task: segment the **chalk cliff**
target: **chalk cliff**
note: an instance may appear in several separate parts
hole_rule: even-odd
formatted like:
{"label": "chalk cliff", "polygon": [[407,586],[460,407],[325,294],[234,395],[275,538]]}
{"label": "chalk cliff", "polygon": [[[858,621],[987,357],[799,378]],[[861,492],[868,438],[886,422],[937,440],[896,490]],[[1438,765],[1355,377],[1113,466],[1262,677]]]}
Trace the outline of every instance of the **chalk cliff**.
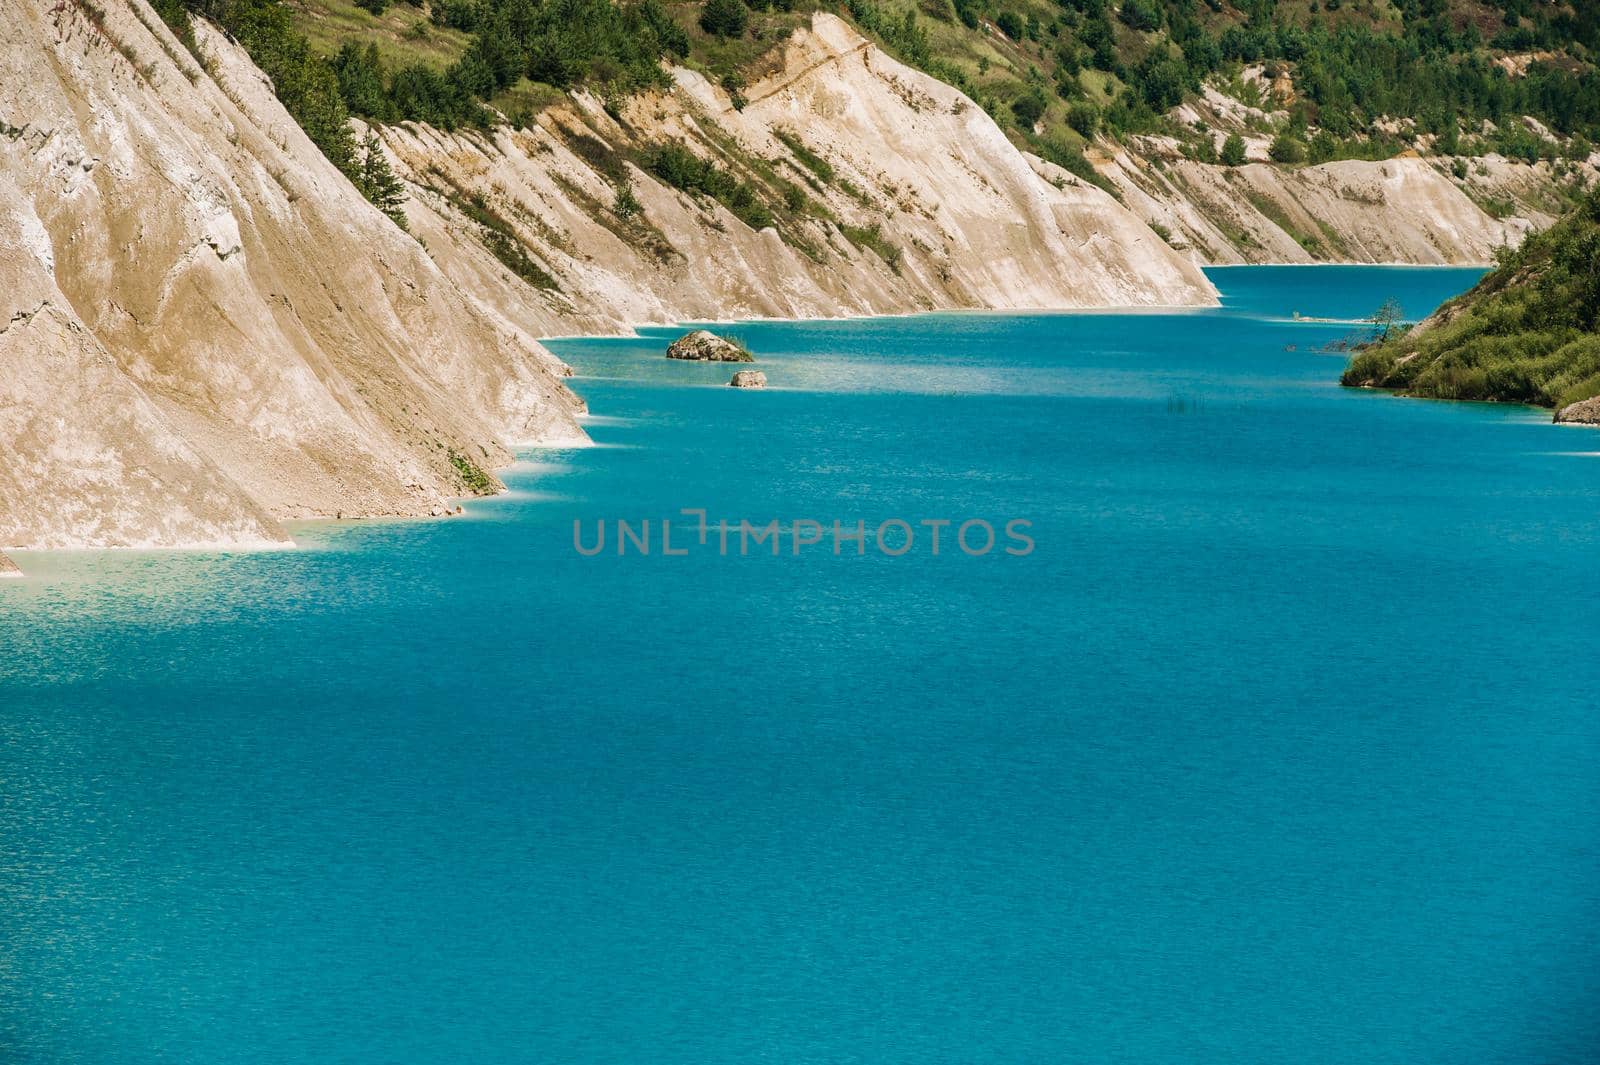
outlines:
{"label": "chalk cliff", "polygon": [[[469,246],[510,232],[548,278],[534,304],[521,309],[545,334],[621,330],[637,323],[760,316],[819,317],[955,308],[1052,308],[1214,304],[1215,290],[1192,262],[1175,253],[1108,193],[1017,150],[988,115],[954,88],[889,58],[836,16],[824,13],[786,42],[771,73],[748,86],[738,101],[691,70],[676,69],[673,90],[639,97],[608,109],[585,94],[543,111],[526,129],[452,133],[409,125],[384,130],[385,143],[414,194],[407,214],[427,245],[453,249],[441,263],[459,279],[494,272],[494,260]],[[711,196],[679,191],[655,174],[651,162],[666,145],[681,146],[739,180],[776,206],[773,226],[755,230]],[[616,208],[626,188],[638,210]]]}
{"label": "chalk cliff", "polygon": [[[1172,243],[1206,264],[1341,262],[1427,264],[1484,264],[1492,261],[1496,247],[1518,245],[1530,231],[1549,225],[1557,215],[1516,197],[1513,190],[1548,195],[1552,185],[1547,169],[1495,159],[1479,162],[1470,180],[1454,181],[1447,171],[1448,160],[1403,157],[1382,161],[1346,160],[1299,168],[1256,163],[1232,167],[1118,151],[1105,155],[1100,168],[1118,187],[1132,210],[1172,235]],[[1480,189],[1484,198],[1501,196],[1517,214],[1496,218],[1466,191]]]}
{"label": "chalk cliff", "polygon": [[580,403],[560,382],[561,365],[498,302],[495,278],[466,292],[431,260],[421,245],[368,204],[307,140],[240,49],[197,20],[202,66],[143,3],[0,0],[6,39],[0,46],[0,547],[258,545],[286,541],[281,520],[319,515],[427,514],[509,459],[508,443],[581,440]]}
{"label": "chalk cliff", "polygon": [[[1024,309],[1212,305],[1217,297],[1200,264],[1267,261],[1479,262],[1554,217],[1548,173],[1489,160],[1463,179],[1434,159],[1226,168],[1165,156],[1158,137],[1102,149],[1097,162],[1122,199],[1014,146],[991,118],[956,89],[896,61],[827,12],[786,40],[751,84],[732,94],[689,69],[674,69],[672,89],[619,101],[575,93],[516,128],[451,132],[410,124],[379,130],[384,151],[407,186],[408,234],[365,201],[299,130],[242,49],[197,19],[198,62],[142,0],[0,0],[0,414],[0,547],[258,545],[286,542],[285,519],[441,512],[452,497],[485,488],[519,443],[582,443],[581,402],[561,383],[565,368],[534,338],[696,319],[838,316],[955,308]],[[718,175],[720,193],[673,176],[665,152]],[[1491,218],[1490,199],[1515,209]]]}

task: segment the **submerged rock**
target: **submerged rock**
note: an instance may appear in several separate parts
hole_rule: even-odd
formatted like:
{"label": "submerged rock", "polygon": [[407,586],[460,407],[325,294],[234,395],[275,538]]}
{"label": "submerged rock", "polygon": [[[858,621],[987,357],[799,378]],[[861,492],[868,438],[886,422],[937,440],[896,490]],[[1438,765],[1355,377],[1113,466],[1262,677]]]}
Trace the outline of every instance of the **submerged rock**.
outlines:
{"label": "submerged rock", "polygon": [[1555,416],[1555,421],[1562,423],[1600,425],[1600,395],[1564,407]]}
{"label": "submerged rock", "polygon": [[15,578],[21,578],[23,575],[19,568],[4,554],[0,552],[0,579]]}
{"label": "submerged rock", "polygon": [[683,336],[669,346],[666,358],[683,360],[729,362],[753,362],[753,356],[743,346],[705,330],[697,330]]}
{"label": "submerged rock", "polygon": [[741,388],[765,388],[767,383],[766,375],[761,371],[749,370],[741,370],[735,372],[730,382],[730,387]]}

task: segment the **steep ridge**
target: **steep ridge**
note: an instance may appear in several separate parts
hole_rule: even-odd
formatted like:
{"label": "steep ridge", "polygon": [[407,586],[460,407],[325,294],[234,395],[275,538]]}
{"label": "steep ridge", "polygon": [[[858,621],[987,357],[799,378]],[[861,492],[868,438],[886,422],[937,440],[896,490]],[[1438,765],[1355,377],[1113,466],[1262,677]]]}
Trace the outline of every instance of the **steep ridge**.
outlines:
{"label": "steep ridge", "polygon": [[[520,302],[517,314],[547,334],[621,330],[637,323],[760,316],[810,317],[905,312],[945,308],[1052,308],[1215,304],[1215,291],[1195,265],[1178,255],[1106,192],[1017,150],[988,115],[953,88],[890,58],[837,17],[823,13],[787,41],[777,70],[735,99],[692,70],[676,69],[672,91],[640,96],[608,110],[584,93],[544,111],[526,129],[450,133],[409,123],[383,130],[386,148],[414,194],[406,209],[413,228],[445,267],[466,289],[497,272],[488,250],[508,235],[530,256],[540,287],[536,307]],[[715,197],[672,187],[653,162],[667,146],[682,146],[780,205],[769,227],[753,228]],[[638,210],[619,208],[625,189]]]}
{"label": "steep ridge", "polygon": [[[1531,233],[1549,226],[1596,180],[1599,158],[1580,137],[1564,143],[1534,119],[1507,120],[1506,134],[1526,137],[1551,157],[1528,161],[1481,150],[1491,134],[1500,135],[1491,122],[1457,137],[1453,151],[1472,143],[1472,155],[1445,154],[1439,135],[1422,132],[1412,118],[1378,120],[1359,138],[1342,146],[1378,148],[1385,137],[1394,154],[1386,158],[1341,158],[1306,166],[1312,143],[1336,151],[1342,142],[1323,131],[1296,130],[1290,109],[1299,98],[1286,65],[1270,80],[1264,66],[1255,64],[1230,81],[1214,77],[1200,93],[1165,114],[1170,128],[1183,135],[1137,135],[1118,140],[1101,136],[1088,151],[1092,163],[1134,213],[1168,238],[1172,246],[1206,265],[1313,263],[1481,265],[1493,262],[1497,249],[1516,247]],[[1229,138],[1236,140],[1240,155],[1231,166],[1220,158]]]}
{"label": "steep ridge", "polygon": [[[1232,167],[1118,151],[1101,166],[1144,220],[1162,227],[1198,261],[1208,264],[1346,262],[1433,265],[1490,263],[1497,247],[1518,245],[1531,230],[1549,225],[1554,216],[1521,204],[1519,215],[1497,219],[1489,214],[1449,178],[1437,161],[1408,156],[1381,161],[1345,160],[1294,168],[1258,162]],[[1535,168],[1499,163],[1512,174]]]}
{"label": "steep ridge", "polygon": [[205,65],[196,62],[142,0],[0,1],[7,36],[0,55],[0,547],[251,545],[285,542],[281,519],[321,516],[443,513],[450,498],[492,485],[486,470],[509,462],[508,443],[582,440],[579,401],[559,381],[563,367],[503,310],[498,276],[463,293],[414,240],[367,203],[307,140],[240,49],[198,20],[194,26]]}

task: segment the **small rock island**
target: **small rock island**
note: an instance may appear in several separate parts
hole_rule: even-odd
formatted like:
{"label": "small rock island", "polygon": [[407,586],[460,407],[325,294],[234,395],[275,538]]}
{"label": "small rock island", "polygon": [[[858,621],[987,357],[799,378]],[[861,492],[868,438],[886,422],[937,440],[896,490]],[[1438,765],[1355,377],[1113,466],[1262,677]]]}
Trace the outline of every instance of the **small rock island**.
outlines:
{"label": "small rock island", "polygon": [[766,387],[767,381],[764,372],[755,370],[740,370],[735,372],[730,382],[730,386],[736,388],[751,388],[758,389]]}
{"label": "small rock island", "polygon": [[23,576],[19,568],[4,554],[0,552],[0,579],[13,578],[19,578]]}
{"label": "small rock island", "polygon": [[667,358],[683,360],[725,362],[754,362],[752,354],[740,344],[717,335],[707,330],[696,330],[685,335],[671,344],[666,353]]}

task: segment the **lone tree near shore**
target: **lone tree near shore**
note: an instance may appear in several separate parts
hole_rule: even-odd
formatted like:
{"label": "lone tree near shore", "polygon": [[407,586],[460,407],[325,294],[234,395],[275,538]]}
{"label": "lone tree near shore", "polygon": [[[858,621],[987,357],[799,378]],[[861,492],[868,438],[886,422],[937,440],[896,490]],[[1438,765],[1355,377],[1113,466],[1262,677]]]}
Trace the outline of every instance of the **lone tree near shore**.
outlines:
{"label": "lone tree near shore", "polygon": [[1378,342],[1386,341],[1394,331],[1404,320],[1403,308],[1396,298],[1390,297],[1383,302],[1371,318],[1373,325],[1373,339]]}

